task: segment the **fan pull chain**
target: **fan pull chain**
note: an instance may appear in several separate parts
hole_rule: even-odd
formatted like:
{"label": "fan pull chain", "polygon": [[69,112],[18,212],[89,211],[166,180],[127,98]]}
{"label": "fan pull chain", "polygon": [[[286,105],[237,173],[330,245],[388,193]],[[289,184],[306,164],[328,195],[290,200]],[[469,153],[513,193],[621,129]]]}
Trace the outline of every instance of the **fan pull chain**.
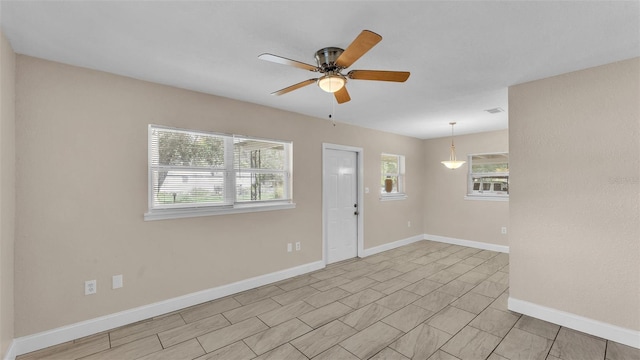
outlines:
{"label": "fan pull chain", "polygon": [[335,120],[333,116],[335,112],[335,103],[333,94],[331,93],[330,99],[331,103],[331,112],[328,117],[331,120],[334,127],[336,126]]}

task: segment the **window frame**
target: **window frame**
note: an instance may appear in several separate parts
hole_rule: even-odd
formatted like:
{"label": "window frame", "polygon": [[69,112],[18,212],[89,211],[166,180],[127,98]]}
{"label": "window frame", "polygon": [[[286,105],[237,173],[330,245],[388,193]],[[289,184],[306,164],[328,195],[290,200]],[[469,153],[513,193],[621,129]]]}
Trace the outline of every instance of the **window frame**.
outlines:
{"label": "window frame", "polygon": [[[385,201],[402,200],[407,199],[406,190],[406,157],[403,155],[387,153],[381,153],[380,158],[380,172],[381,180],[387,176],[397,176],[396,188],[396,192],[391,192],[389,193],[385,192],[383,187],[380,188],[380,200]],[[382,164],[384,156],[392,156],[397,157],[398,161],[398,173],[383,173]]]}
{"label": "window frame", "polygon": [[[506,155],[507,159],[507,164],[509,164],[509,152],[491,152],[489,153],[484,153],[468,154],[467,157],[468,166],[467,177],[467,188],[465,200],[505,201],[509,201],[509,171],[505,172],[473,172],[473,156],[500,155]],[[506,193],[495,192],[495,190],[491,189],[487,192],[484,190],[473,190],[474,184],[473,179],[478,177],[489,178],[493,177],[498,178],[507,177],[507,188]],[[494,185],[490,185],[490,189],[494,187]],[[494,184],[493,182],[488,184]]]}
{"label": "window frame", "polygon": [[[148,124],[147,150],[148,154],[147,168],[148,176],[147,182],[148,192],[148,209],[144,216],[144,220],[158,220],[241,213],[291,209],[296,207],[293,201],[293,142],[289,141],[220,133],[207,131],[177,128],[152,124]],[[224,163],[222,168],[208,168],[212,169],[219,169],[224,175],[224,195],[223,202],[219,204],[203,203],[184,204],[179,206],[161,205],[154,204],[154,185],[153,172],[159,168],[191,170],[189,166],[156,165],[152,164],[154,155],[152,147],[153,133],[156,129],[161,130],[179,132],[204,136],[211,136],[223,138],[224,144]],[[252,200],[238,201],[236,192],[237,178],[236,174],[241,172],[240,168],[236,167],[234,147],[237,139],[262,141],[283,144],[285,153],[283,169],[276,171],[283,174],[284,184],[284,199],[272,200]],[[206,167],[194,168],[194,171],[203,171]],[[271,173],[275,171],[270,169],[266,171]],[[250,169],[253,170],[264,171],[260,169]]]}

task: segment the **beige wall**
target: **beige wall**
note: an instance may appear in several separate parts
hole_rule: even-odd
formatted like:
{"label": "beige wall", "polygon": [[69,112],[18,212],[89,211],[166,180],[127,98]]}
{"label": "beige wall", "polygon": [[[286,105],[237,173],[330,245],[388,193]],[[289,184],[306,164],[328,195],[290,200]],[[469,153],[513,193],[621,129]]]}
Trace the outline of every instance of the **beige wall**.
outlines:
{"label": "beige wall", "polygon": [[16,56],[4,34],[0,32],[0,357],[5,354],[13,339],[14,329],[14,256],[15,222],[15,64]]}
{"label": "beige wall", "polygon": [[[468,240],[503,246],[508,246],[508,235],[501,234],[501,227],[508,226],[509,208],[509,202],[500,201],[472,200],[466,200],[468,163],[464,164],[461,168],[454,170],[447,169],[439,162],[448,159],[451,142],[451,137],[425,140],[425,145],[423,159],[425,166],[425,173],[423,182],[424,190],[424,218],[425,234],[434,235],[464,240]],[[455,136],[454,140],[458,160],[465,160],[468,154],[499,152],[509,152],[509,142],[507,130],[459,136]]]}
{"label": "beige wall", "polygon": [[[16,109],[17,183],[16,270],[16,338],[30,334],[320,260],[322,256],[321,152],[323,142],[362,147],[364,151],[364,185],[373,190],[364,199],[365,249],[422,234],[422,140],[339,124],[335,127],[328,121],[260,106],[18,55],[16,95],[19,100]],[[294,194],[296,209],[267,212],[145,222],[142,217],[147,209],[147,127],[149,123],[186,128],[241,134],[294,141]],[[406,155],[408,200],[380,203],[377,195],[380,167],[379,158],[382,151]],[[83,283],[90,279],[98,279],[98,294],[84,297]],[[124,274],[124,289],[110,290],[111,275]],[[302,252],[286,253],[286,242],[302,241]]]}
{"label": "beige wall", "polygon": [[640,180],[640,58],[624,61],[514,86],[509,89],[510,174],[512,183],[510,205],[510,296],[515,299],[633,330],[640,331]]}

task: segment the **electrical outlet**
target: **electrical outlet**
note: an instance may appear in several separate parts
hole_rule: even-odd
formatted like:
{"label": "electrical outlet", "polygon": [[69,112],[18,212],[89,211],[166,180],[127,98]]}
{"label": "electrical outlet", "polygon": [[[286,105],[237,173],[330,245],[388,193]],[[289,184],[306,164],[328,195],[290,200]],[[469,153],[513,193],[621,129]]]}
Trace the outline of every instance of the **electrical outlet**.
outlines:
{"label": "electrical outlet", "polygon": [[503,234],[507,234],[507,227],[502,227],[501,229],[501,233]]}
{"label": "electrical outlet", "polygon": [[287,246],[287,252],[292,252],[292,243],[288,243]]}
{"label": "electrical outlet", "polygon": [[85,295],[87,295],[96,294],[97,290],[97,280],[88,280],[90,281],[85,281],[85,288],[84,286],[85,291]]}
{"label": "electrical outlet", "polygon": [[411,227],[411,223],[409,220],[407,223],[408,228],[409,227]]}
{"label": "electrical outlet", "polygon": [[119,274],[121,275],[116,275],[112,276],[112,289],[116,289],[124,287],[123,286],[123,275]]}
{"label": "electrical outlet", "polygon": [[301,244],[300,242],[296,242],[295,244],[296,248],[296,251],[300,251],[301,249]]}

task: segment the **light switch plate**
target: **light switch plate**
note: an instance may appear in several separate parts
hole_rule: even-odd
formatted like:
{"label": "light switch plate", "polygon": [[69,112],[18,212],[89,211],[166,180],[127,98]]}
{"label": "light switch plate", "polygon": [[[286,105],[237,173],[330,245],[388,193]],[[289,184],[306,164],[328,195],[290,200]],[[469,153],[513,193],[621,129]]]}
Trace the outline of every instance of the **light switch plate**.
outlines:
{"label": "light switch plate", "polygon": [[112,289],[116,289],[124,287],[123,286],[123,275],[119,274],[121,275],[114,275],[112,278]]}

